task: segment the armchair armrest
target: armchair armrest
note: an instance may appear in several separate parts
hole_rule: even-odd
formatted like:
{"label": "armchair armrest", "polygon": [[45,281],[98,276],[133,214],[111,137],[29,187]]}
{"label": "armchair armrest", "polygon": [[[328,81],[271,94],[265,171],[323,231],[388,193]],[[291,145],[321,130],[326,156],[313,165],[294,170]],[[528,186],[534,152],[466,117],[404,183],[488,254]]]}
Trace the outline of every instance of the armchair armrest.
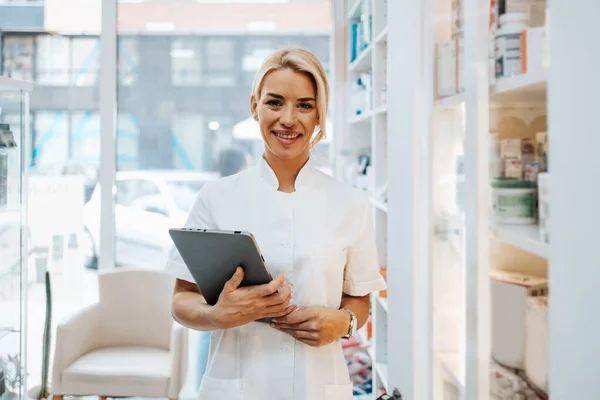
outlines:
{"label": "armchair armrest", "polygon": [[177,398],[182,388],[187,373],[188,355],[187,347],[188,347],[188,329],[176,322],[172,324],[170,343],[171,369],[171,377],[168,392],[168,398]]}
{"label": "armchair armrest", "polygon": [[54,394],[61,394],[62,372],[72,363],[82,356],[98,347],[100,343],[100,336],[98,331],[100,326],[100,309],[99,304],[94,304],[79,311],[59,323],[56,330],[56,339],[54,359],[52,371],[52,390]]}

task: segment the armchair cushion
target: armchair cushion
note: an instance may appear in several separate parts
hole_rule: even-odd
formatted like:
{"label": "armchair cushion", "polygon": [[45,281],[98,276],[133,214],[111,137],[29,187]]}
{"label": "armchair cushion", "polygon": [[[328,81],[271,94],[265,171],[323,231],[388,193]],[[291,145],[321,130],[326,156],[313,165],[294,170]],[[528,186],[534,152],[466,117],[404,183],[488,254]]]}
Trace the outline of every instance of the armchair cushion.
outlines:
{"label": "armchair cushion", "polygon": [[171,365],[171,355],[168,351],[163,349],[134,346],[115,346],[98,349],[85,354],[65,369],[62,373],[63,388],[67,394],[112,396],[167,397]]}

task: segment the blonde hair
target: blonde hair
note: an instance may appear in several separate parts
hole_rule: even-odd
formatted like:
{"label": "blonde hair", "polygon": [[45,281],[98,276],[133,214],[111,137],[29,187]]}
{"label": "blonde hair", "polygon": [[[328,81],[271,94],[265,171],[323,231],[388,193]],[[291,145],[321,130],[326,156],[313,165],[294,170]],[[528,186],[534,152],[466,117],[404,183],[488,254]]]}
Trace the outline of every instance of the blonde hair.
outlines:
{"label": "blonde hair", "polygon": [[313,147],[319,142],[327,137],[326,126],[326,116],[328,108],[329,92],[329,87],[325,71],[319,59],[311,52],[305,49],[296,47],[288,47],[276,51],[270,54],[262,63],[255,76],[253,84],[252,93],[257,100],[259,99],[265,77],[270,71],[285,69],[291,69],[292,71],[306,74],[310,77],[314,84],[316,89],[316,104],[318,116],[318,134],[311,140],[311,147]]}

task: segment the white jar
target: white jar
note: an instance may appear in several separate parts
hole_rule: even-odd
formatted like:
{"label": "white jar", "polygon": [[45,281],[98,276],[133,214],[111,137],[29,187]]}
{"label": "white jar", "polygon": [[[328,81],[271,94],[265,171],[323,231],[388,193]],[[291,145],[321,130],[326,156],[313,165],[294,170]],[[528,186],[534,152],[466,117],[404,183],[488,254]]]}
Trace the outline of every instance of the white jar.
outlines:
{"label": "white jar", "polygon": [[492,181],[491,206],[492,204],[492,216],[495,222],[507,224],[532,224],[536,223],[536,182],[500,178]]}
{"label": "white jar", "polygon": [[523,31],[528,28],[526,14],[520,13],[509,13],[499,16],[500,27],[496,33],[495,42],[496,70],[496,77],[498,78],[515,76],[522,73],[522,41]]}

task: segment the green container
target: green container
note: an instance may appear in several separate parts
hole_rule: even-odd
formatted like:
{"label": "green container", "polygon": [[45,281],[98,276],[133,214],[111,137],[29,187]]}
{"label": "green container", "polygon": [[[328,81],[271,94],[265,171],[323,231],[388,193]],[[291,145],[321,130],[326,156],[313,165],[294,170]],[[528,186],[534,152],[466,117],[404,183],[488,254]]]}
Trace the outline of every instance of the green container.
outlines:
{"label": "green container", "polygon": [[493,218],[497,223],[516,224],[536,224],[536,218],[537,187],[535,182],[500,178],[492,181],[492,210]]}

